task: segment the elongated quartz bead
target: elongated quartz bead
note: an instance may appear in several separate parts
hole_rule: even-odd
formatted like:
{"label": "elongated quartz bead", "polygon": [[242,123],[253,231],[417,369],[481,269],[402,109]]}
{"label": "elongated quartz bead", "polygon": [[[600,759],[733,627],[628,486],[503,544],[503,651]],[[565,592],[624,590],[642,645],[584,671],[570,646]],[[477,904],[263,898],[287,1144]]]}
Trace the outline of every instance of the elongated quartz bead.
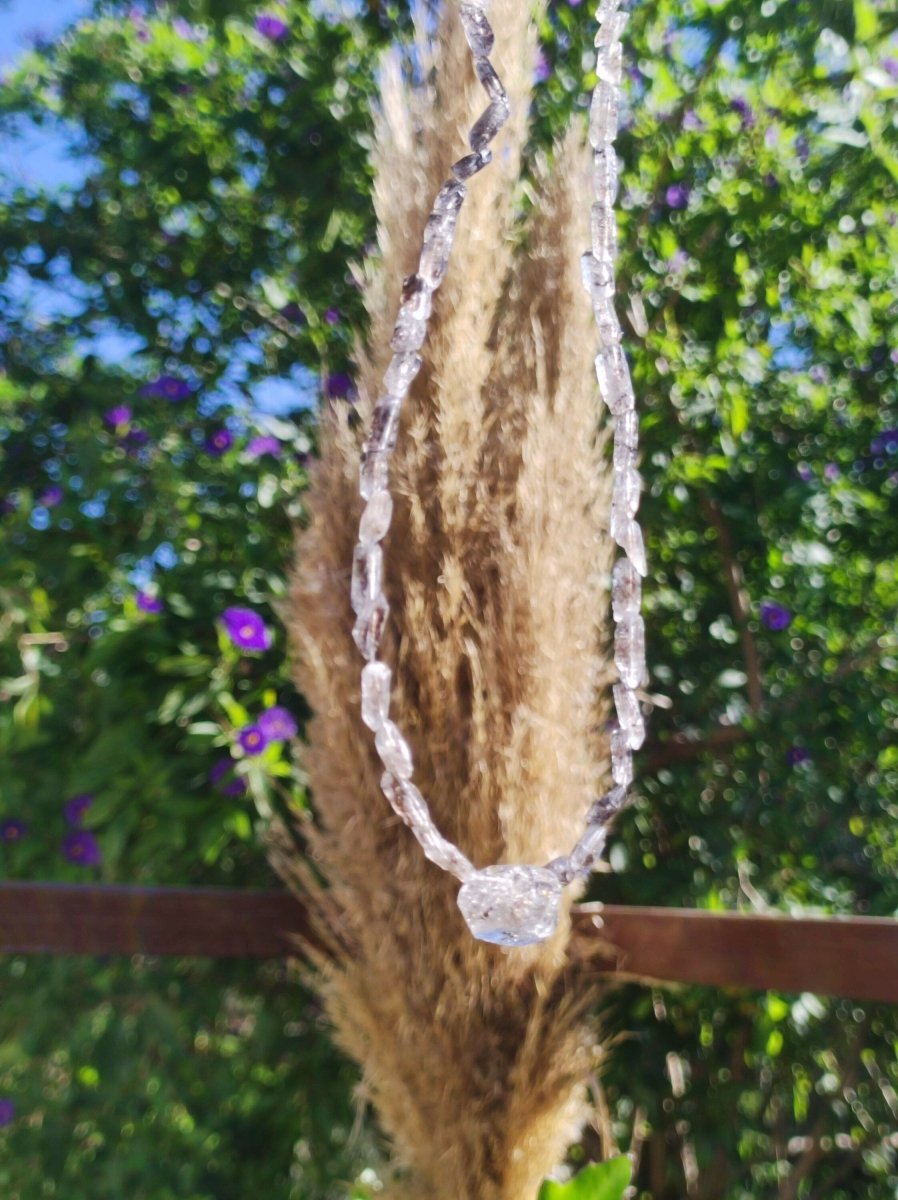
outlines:
{"label": "elongated quartz bead", "polygon": [[387,488],[389,479],[389,451],[365,451],[362,456],[360,472],[360,494],[366,500],[371,498],[376,492]]}
{"label": "elongated quartz bead", "polygon": [[629,465],[615,472],[613,494],[613,503],[630,518],[634,517],[639,507],[641,492],[641,479],[638,471],[633,466]]}
{"label": "elongated quartz bead", "polygon": [[583,873],[590,870],[603,854],[607,838],[607,830],[601,825],[592,824],[587,826],[586,831],[575,847],[570,857],[571,864],[576,874]]}
{"label": "elongated quartz bead", "polygon": [[379,545],[368,543],[356,545],[353,555],[351,586],[351,605],[355,613],[359,614],[374,601],[381,590],[383,579],[383,552]]}
{"label": "elongated quartz bead", "polygon": [[383,539],[389,529],[392,517],[393,505],[392,497],[388,491],[383,490],[374,493],[368,501],[362,515],[359,528],[359,542],[364,543],[378,542]]}
{"label": "elongated quartz bead", "polygon": [[594,203],[591,210],[591,228],[593,253],[599,262],[612,268],[616,261],[618,249],[618,235],[614,209],[602,203]]}
{"label": "elongated quartz bead", "polygon": [[389,605],[383,593],[379,594],[359,611],[352,633],[353,639],[362,655],[368,662],[376,658],[389,613]]}
{"label": "elongated quartz bead", "polygon": [[623,536],[618,542],[639,574],[644,578],[647,574],[647,562],[642,531],[638,522],[631,518],[627,523]]}
{"label": "elongated quartz bead", "polygon": [[397,397],[386,395],[380,398],[374,410],[369,436],[365,444],[366,453],[390,454],[397,444],[401,402]]}
{"label": "elongated quartz bead", "polygon": [[390,394],[396,397],[404,397],[408,390],[411,383],[420,370],[423,363],[421,356],[414,352],[395,354],[390,363],[385,373],[383,382],[385,390]]}
{"label": "elongated quartz bead", "polygon": [[626,787],[616,786],[592,803],[587,815],[587,826],[604,826],[620,811],[626,799]]}
{"label": "elongated quartz bead", "polygon": [[467,194],[467,186],[456,178],[445,183],[440,189],[436,196],[434,203],[433,213],[447,216],[451,214],[457,217],[459,211]]}
{"label": "elongated quartz bead", "polygon": [[388,718],[390,699],[390,691],[392,672],[386,664],[376,661],[366,663],[361,675],[361,713],[364,724],[373,731],[379,729]]}
{"label": "elongated quartz bead", "polygon": [[450,211],[446,213],[432,213],[426,224],[418,273],[431,288],[437,288],[442,282],[445,276],[455,235],[457,219],[456,214]]}
{"label": "elongated quartz bead", "polygon": [[601,343],[605,347],[609,347],[619,343],[622,337],[622,329],[612,302],[603,302],[601,297],[593,298],[593,307],[597,329]]}
{"label": "elongated quartz bead", "polygon": [[409,780],[401,780],[388,771],[381,777],[381,788],[394,810],[406,825],[416,831],[432,824],[432,820],[425,800],[417,787]]}
{"label": "elongated quartz bead", "polygon": [[623,684],[616,684],[613,689],[614,700],[620,726],[626,737],[628,746],[632,750],[638,750],[642,745],[645,739],[645,725],[638,699],[634,690]]}
{"label": "elongated quartz bead", "polygon": [[578,872],[574,865],[571,855],[562,855],[552,860],[546,864],[546,869],[552,872],[559,880],[564,885],[570,883],[575,877]]}
{"label": "elongated quartz bead", "polygon": [[619,165],[616,153],[612,147],[608,146],[596,151],[594,156],[593,171],[594,192],[601,202],[609,206],[613,205],[617,197],[619,182]]}
{"label": "elongated quartz bead", "polygon": [[461,851],[439,833],[432,824],[427,828],[421,827],[414,830],[425,856],[441,869],[449,872],[463,881],[472,878],[475,873],[474,867]]}
{"label": "elongated quartz bead", "polygon": [[487,57],[479,57],[474,60],[475,71],[490,100],[494,103],[503,107],[507,116],[509,109],[508,97],[504,87]]}
{"label": "elongated quartz bead", "polygon": [[609,9],[607,17],[597,16],[600,23],[593,42],[597,48],[603,45],[608,45],[620,40],[624,31],[629,18],[627,13]]}
{"label": "elongated quartz bead", "polygon": [[499,102],[492,102],[475,123],[469,134],[469,144],[473,152],[481,152],[498,133],[504,124],[508,116],[508,106]]}
{"label": "elongated quartz bead", "polygon": [[393,721],[387,719],[375,732],[375,745],[377,752],[388,772],[399,780],[410,780],[413,770],[413,764],[411,750],[398,727]]}
{"label": "elongated quartz bead", "polygon": [[628,469],[635,468],[637,460],[637,452],[619,437],[615,434],[613,446],[613,465],[615,473],[623,472]]}
{"label": "elongated quartz bead", "polygon": [[611,85],[616,86],[620,84],[622,75],[623,47],[619,42],[601,43],[598,47],[596,70],[598,78]]}
{"label": "elongated quartz bead", "polygon": [[609,378],[610,395],[604,396],[610,410],[615,417],[635,407],[635,398],[628,363],[623,349],[618,343],[604,349],[597,358],[597,372],[598,373],[598,359],[601,358],[603,367]]}
{"label": "elongated quartz bead", "polygon": [[452,166],[452,175],[459,181],[467,180],[480,171],[492,161],[492,153],[488,148],[480,152],[469,154],[458,160]]}
{"label": "elongated quartz bead", "polygon": [[613,618],[616,623],[631,615],[639,613],[641,606],[641,579],[632,563],[626,558],[621,558],[615,563],[612,573],[612,602]]}
{"label": "elongated quartz bead", "polygon": [[617,729],[612,732],[611,741],[611,751],[612,777],[617,784],[625,788],[629,786],[633,779],[633,762],[632,753],[629,747],[626,735],[623,730]]}
{"label": "elongated quartz bead", "polygon": [[467,41],[474,57],[487,57],[492,51],[495,39],[493,31],[487,18],[481,6],[463,2],[460,6],[460,17]]}
{"label": "elongated quartz bead", "polygon": [[617,134],[619,109],[619,92],[617,87],[600,80],[593,94],[590,111],[589,132],[589,139],[592,146],[597,149],[613,142]]}
{"label": "elongated quartz bead", "polygon": [[638,614],[628,614],[616,626],[614,640],[614,661],[621,682],[628,687],[635,689],[640,686],[645,672],[645,635],[643,618]]}
{"label": "elongated quartz bead", "polygon": [[614,296],[615,284],[613,268],[610,263],[602,263],[590,252],[586,252],[581,257],[581,274],[585,290],[594,300],[599,297],[610,299]]}
{"label": "elongated quartz bead", "polygon": [[419,316],[416,310],[417,306],[402,304],[399,310],[390,343],[391,348],[397,352],[407,352],[417,350],[423,343],[426,333],[426,319]]}
{"label": "elongated quartz bead", "polygon": [[619,414],[615,422],[615,440],[634,451],[638,450],[638,436],[639,432],[638,417],[635,411],[628,411]]}

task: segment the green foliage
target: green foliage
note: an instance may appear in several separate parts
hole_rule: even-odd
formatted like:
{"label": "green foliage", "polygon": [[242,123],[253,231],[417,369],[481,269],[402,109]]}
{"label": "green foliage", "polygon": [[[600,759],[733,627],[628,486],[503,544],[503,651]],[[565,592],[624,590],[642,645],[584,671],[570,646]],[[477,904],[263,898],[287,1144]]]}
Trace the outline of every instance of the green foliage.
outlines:
{"label": "green foliage", "polygon": [[[283,741],[248,756],[238,732],[275,704],[308,716],[290,685],[279,612],[315,434],[319,379],[342,404],[348,351],[364,319],[348,265],[363,260],[374,237],[367,150],[377,48],[408,25],[407,6],[369,5],[351,19],[296,0],[276,6],[290,30],[280,42],[257,31],[253,5],[186,1],[138,17],[130,4],[98,3],[96,18],[24,58],[0,86],[0,131],[69,138],[85,178],[71,187],[0,184],[0,477],[0,821],[28,825],[0,841],[3,877],[261,885],[273,882],[260,845],[272,816],[306,806],[302,769]],[[645,310],[646,337],[628,342],[642,413],[651,580],[646,599],[654,711],[635,804],[622,820],[595,898],[618,902],[895,914],[898,909],[896,618],[898,611],[898,223],[898,14],[877,0],[646,1],[632,13],[620,225],[622,285]],[[4,969],[0,1096],[15,1099],[17,1119],[0,1133],[0,1179],[10,1195],[236,1197],[262,1184],[274,1195],[330,1196],[369,1186],[345,1154],[349,1078],[327,1050],[310,1001],[274,972],[227,964],[82,964],[11,960]],[[895,1143],[895,1012],[828,999],[624,988],[604,1015],[618,1039],[604,1075],[614,1137],[644,1144],[634,1183],[640,1196],[676,1200],[688,1192],[734,1200],[778,1194],[891,1200],[898,1184]],[[546,145],[583,106],[593,60],[590,7],[557,0],[541,28],[549,76],[536,87],[533,145]],[[100,866],[65,859],[66,800],[93,795],[80,824],[98,840]],[[235,604],[258,612],[275,635],[267,651],[239,651],[221,621]],[[275,418],[258,405],[259,382],[292,377],[301,405]]]}
{"label": "green foliage", "polygon": [[540,1189],[539,1200],[623,1200],[624,1194],[631,1180],[631,1165],[629,1159],[624,1156],[620,1156],[605,1162],[588,1166],[564,1184],[547,1180]]}

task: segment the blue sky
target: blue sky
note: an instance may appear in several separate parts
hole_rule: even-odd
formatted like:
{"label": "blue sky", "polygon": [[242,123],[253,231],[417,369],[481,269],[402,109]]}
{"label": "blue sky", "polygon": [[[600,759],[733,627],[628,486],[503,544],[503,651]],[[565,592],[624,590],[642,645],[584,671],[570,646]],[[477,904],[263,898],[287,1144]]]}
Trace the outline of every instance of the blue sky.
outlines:
{"label": "blue sky", "polygon": [[[18,126],[14,136],[0,133],[0,186],[19,185],[46,187],[77,186],[90,169],[90,160],[78,155],[64,129],[53,131]],[[0,0],[0,76],[36,39],[49,40],[60,34],[64,29],[90,12],[90,0]],[[289,379],[269,379],[254,386],[251,392],[258,412],[281,415],[314,402],[317,391],[317,380],[314,374],[298,366]],[[13,281],[13,292],[23,299],[27,295],[37,311],[60,311],[69,301],[70,288],[64,288],[55,296],[52,289],[32,287],[23,273]],[[109,361],[124,363],[136,347],[133,341],[110,329],[91,341],[90,350]],[[235,365],[239,367],[240,354],[236,354]]]}

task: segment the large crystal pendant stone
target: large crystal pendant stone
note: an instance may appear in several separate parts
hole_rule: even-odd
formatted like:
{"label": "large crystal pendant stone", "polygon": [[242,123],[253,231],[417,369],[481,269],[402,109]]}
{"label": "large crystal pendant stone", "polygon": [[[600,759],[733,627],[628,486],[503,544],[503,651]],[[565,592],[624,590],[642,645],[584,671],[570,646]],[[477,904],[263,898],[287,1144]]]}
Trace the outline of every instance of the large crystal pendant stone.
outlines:
{"label": "large crystal pendant stone", "polygon": [[473,936],[479,940],[503,946],[519,947],[538,943],[550,937],[557,928],[563,887],[558,877],[543,866],[495,865],[478,870],[473,878],[463,884],[458,895],[459,908]]}

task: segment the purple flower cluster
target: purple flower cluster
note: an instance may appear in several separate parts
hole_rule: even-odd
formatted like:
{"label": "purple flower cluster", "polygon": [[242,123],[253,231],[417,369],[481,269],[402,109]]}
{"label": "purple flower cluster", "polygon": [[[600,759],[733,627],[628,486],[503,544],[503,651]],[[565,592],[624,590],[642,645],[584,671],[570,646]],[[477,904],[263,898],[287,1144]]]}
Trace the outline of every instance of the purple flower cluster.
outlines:
{"label": "purple flower cluster", "polygon": [[140,589],[136,594],[136,603],[138,610],[147,614],[155,615],[160,613],[164,610],[164,605],[161,599],[156,595]]}
{"label": "purple flower cluster", "polygon": [[252,756],[262,753],[269,744],[288,740],[296,735],[298,728],[296,721],[292,715],[285,707],[273,706],[263,712],[255,722],[238,731],[238,742],[246,754]]}
{"label": "purple flower cluster", "polygon": [[207,453],[215,457],[222,455],[233,445],[233,435],[226,428],[221,428],[208,437],[203,445]]}
{"label": "purple flower cluster", "polygon": [[7,1097],[2,1097],[0,1100],[0,1127],[4,1127],[8,1126],[15,1120],[16,1110],[13,1100]]}
{"label": "purple flower cluster", "polygon": [[123,404],[114,407],[106,411],[104,415],[104,420],[116,430],[128,426],[132,418],[132,410],[128,405]]}
{"label": "purple flower cluster", "polygon": [[224,610],[222,617],[225,632],[232,643],[238,648],[253,651],[263,651],[269,649],[272,644],[272,635],[260,616],[252,610],[238,606],[233,606]]}
{"label": "purple flower cluster", "polygon": [[765,600],[760,607],[760,615],[762,623],[771,631],[781,631],[787,628],[792,622],[792,614],[789,609],[775,602]]}
{"label": "purple flower cluster", "polygon": [[53,485],[43,491],[38,498],[38,503],[47,508],[57,507],[64,499],[64,491],[62,487],[58,485]]}
{"label": "purple flower cluster", "polygon": [[87,830],[76,830],[65,837],[62,846],[63,855],[72,863],[83,866],[99,866],[102,862],[102,854],[98,843],[93,833]]}
{"label": "purple flower cluster", "polygon": [[209,782],[224,795],[230,797],[239,797],[244,795],[246,791],[246,785],[243,779],[235,775],[234,771],[235,763],[230,757],[220,759],[213,765],[209,772]]}
{"label": "purple flower cluster", "polygon": [[66,822],[71,826],[76,828],[80,827],[84,816],[91,806],[94,798],[91,793],[83,793],[72,797],[65,804],[63,811]]}
{"label": "purple flower cluster", "polygon": [[262,753],[268,744],[268,740],[260,727],[254,723],[240,730],[238,734],[238,742],[247,755],[254,756]]}
{"label": "purple flower cluster", "polygon": [[871,453],[877,456],[885,454],[893,454],[898,453],[898,428],[890,428],[882,431],[871,441]]}
{"label": "purple flower cluster", "polygon": [[325,392],[328,399],[348,399],[354,397],[356,390],[352,378],[346,373],[338,372],[328,376],[325,386]]}
{"label": "purple flower cluster", "polygon": [[249,441],[246,447],[246,454],[251,458],[255,459],[260,458],[267,454],[277,458],[281,456],[281,445],[278,439],[272,436],[257,436]]}
{"label": "purple flower cluster", "polygon": [[690,190],[685,183],[676,183],[671,185],[666,189],[665,198],[668,207],[674,210],[680,210],[684,209],[688,206],[690,194]]}

